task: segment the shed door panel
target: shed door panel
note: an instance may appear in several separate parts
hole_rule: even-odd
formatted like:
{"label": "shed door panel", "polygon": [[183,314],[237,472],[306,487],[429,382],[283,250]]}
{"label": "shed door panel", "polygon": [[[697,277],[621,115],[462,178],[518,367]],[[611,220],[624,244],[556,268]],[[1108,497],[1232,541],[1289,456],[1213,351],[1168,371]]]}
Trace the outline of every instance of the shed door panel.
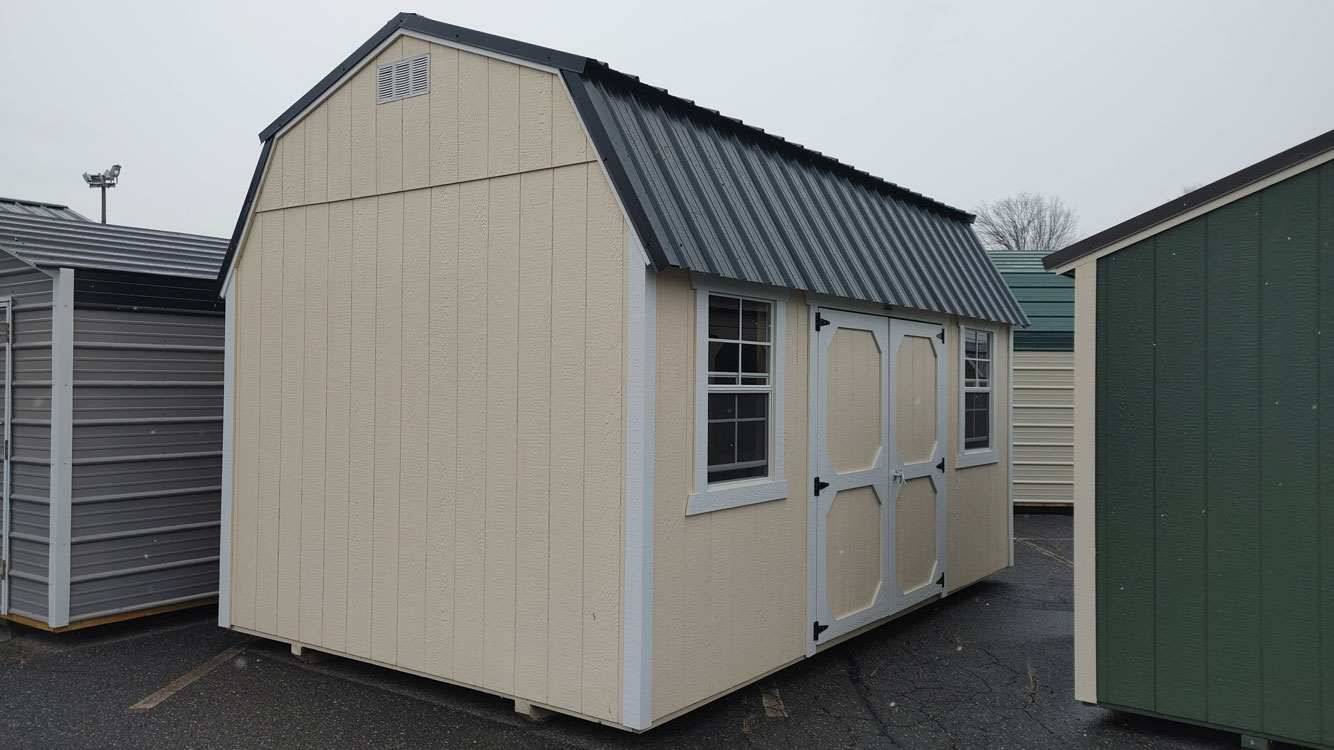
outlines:
{"label": "shed door panel", "polygon": [[829,321],[818,333],[818,382],[814,390],[816,405],[817,476],[822,485],[813,499],[817,512],[816,563],[817,640],[825,640],[888,616],[890,600],[886,576],[889,570],[889,401],[887,388],[889,331],[887,318],[839,311],[820,310],[821,317]]}
{"label": "shed door panel", "polygon": [[893,556],[891,612],[898,612],[925,599],[943,593],[946,505],[944,462],[946,431],[945,377],[946,371],[943,326],[902,320],[890,320],[891,365],[889,391],[895,395],[889,407],[893,426],[890,459],[893,466],[891,488]]}

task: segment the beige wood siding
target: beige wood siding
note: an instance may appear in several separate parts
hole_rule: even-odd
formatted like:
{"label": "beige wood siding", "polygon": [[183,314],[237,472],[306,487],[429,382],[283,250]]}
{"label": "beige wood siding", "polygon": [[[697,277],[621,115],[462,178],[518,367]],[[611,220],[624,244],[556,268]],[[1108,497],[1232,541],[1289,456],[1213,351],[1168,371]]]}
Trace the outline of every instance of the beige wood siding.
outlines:
{"label": "beige wood siding", "polygon": [[[792,498],[686,517],[685,513],[694,475],[695,351],[695,294],[686,273],[668,270],[659,276],[657,294],[657,391],[654,521],[653,694],[652,716],[656,720],[740,685],[804,655],[810,624],[807,620],[807,504],[804,492]],[[792,294],[786,305],[784,424],[784,469],[789,488],[806,488],[809,356],[808,309],[799,293]]]}
{"label": "beige wood siding", "polygon": [[999,462],[962,468],[955,466],[962,442],[961,431],[962,384],[958,343],[961,330],[958,320],[951,322],[946,333],[949,351],[947,396],[949,441],[946,455],[948,478],[947,590],[953,591],[1009,566],[1012,541],[1010,531],[1011,508],[1009,494],[1010,422],[1005,398],[1009,388],[1010,330],[1005,327],[998,328],[994,344],[993,368],[996,375],[993,392],[996,401],[995,440],[999,450]]}
{"label": "beige wood siding", "polygon": [[[411,38],[400,38],[278,139],[235,273],[237,315],[231,623],[239,628],[614,722],[620,711],[627,227],[560,81],[552,74]],[[423,52],[431,54],[432,87],[428,95],[375,105],[375,65]]]}
{"label": "beige wood siding", "polygon": [[1016,504],[1071,504],[1073,500],[1074,353],[1053,351],[1016,351],[1014,368],[1015,439],[1014,496]]}

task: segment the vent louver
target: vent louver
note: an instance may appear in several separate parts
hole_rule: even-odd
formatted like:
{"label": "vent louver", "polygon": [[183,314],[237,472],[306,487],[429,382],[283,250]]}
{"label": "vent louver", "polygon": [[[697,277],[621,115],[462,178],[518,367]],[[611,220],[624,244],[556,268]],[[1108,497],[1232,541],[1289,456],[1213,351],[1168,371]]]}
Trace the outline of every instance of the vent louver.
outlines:
{"label": "vent louver", "polygon": [[412,57],[377,67],[377,104],[429,93],[429,53]]}

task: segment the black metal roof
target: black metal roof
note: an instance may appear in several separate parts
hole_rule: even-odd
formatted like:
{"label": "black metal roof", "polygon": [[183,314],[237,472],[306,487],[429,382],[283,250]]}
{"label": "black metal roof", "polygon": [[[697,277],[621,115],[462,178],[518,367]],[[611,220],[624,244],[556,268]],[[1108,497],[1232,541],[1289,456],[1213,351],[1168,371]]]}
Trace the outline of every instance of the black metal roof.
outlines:
{"label": "black metal roof", "polygon": [[1334,148],[1334,129],[1206,185],[1046,256],[1043,263],[1047,269],[1053,269],[1094,253],[1140,232],[1153,227],[1313,158]]}
{"label": "black metal roof", "polygon": [[225,239],[187,234],[17,213],[0,212],[0,248],[35,266],[89,269],[200,279],[217,279],[228,245]]}
{"label": "black metal roof", "polygon": [[19,199],[0,197],[0,212],[25,214],[80,221],[90,221],[88,218],[71,209],[67,205]]}
{"label": "black metal roof", "polygon": [[632,223],[656,269],[675,267],[742,280],[1021,325],[1028,321],[971,230],[972,215],[856,169],[837,160],[645,84],[598,61],[406,14],[399,14],[260,134],[264,147],[223,267],[225,274],[241,236],[273,138],[388,38],[404,29],[559,69]]}

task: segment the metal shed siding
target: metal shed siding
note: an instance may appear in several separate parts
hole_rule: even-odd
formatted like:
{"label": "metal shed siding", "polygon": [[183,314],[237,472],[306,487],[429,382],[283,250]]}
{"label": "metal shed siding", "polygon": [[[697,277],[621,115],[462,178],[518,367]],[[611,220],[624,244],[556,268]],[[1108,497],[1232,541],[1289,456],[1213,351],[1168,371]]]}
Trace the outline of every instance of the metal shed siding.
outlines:
{"label": "metal shed siding", "polygon": [[1334,298],[1334,164],[1303,173],[1097,260],[1097,694],[1100,703],[1258,733],[1300,743],[1334,745],[1334,607],[1334,423],[1334,368],[1321,366],[1334,360],[1334,305],[1320,303]]}
{"label": "metal shed siding", "polygon": [[1023,314],[986,256],[964,213],[647,86],[614,71],[565,75],[574,97],[650,255],[666,265],[742,280],[1000,322],[1025,323]]}
{"label": "metal shed siding", "polygon": [[204,598],[217,592],[221,449],[223,317],[214,316],[79,307],[83,296],[76,296],[74,323],[74,399],[71,568],[71,621]]}
{"label": "metal shed siding", "polygon": [[39,619],[47,617],[49,538],[51,327],[52,277],[0,250],[0,297],[9,297],[13,306],[12,379],[13,417],[11,455],[11,565],[9,573],[9,612]]}

